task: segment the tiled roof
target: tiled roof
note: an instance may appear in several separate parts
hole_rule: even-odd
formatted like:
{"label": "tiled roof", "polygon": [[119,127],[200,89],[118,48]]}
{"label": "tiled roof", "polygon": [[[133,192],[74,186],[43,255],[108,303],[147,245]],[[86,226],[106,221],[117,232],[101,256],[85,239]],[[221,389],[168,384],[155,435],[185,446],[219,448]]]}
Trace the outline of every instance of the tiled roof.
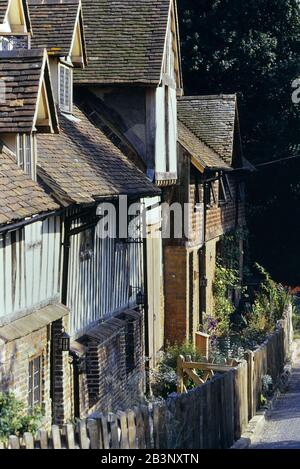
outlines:
{"label": "tiled roof", "polygon": [[208,146],[201,140],[191,131],[179,120],[178,123],[178,141],[185,149],[191,155],[198,161],[203,168],[216,169],[230,169],[230,165],[224,162],[218,155],[215,151]]}
{"label": "tiled roof", "polygon": [[[1,25],[4,21],[9,2],[9,0],[0,0],[0,23]],[[23,8],[28,32],[29,31],[31,31],[31,26],[30,19],[29,15],[28,4],[27,0],[22,0]]]}
{"label": "tiled roof", "polygon": [[82,83],[149,83],[157,84],[160,80],[165,41],[170,4],[170,0],[83,0],[83,12],[88,60],[88,65],[84,71],[75,71],[75,81]]}
{"label": "tiled roof", "polygon": [[24,218],[58,209],[59,207],[37,184],[19,168],[15,161],[15,155],[0,143],[0,225],[9,224],[24,219]]}
{"label": "tiled roof", "polygon": [[60,116],[60,135],[38,135],[38,175],[63,205],[91,203],[102,197],[124,194],[131,195],[153,195],[161,193],[133,163],[129,161],[121,151],[105,136],[103,132],[95,127],[77,106],[73,106],[74,116]]}
{"label": "tiled roof", "polygon": [[[67,57],[71,50],[73,36],[80,5],[80,0],[29,0],[29,9],[33,32],[32,43],[32,48],[45,48],[54,55]],[[82,45],[84,49],[85,44]]]}
{"label": "tiled roof", "polygon": [[142,159],[138,152],[133,146],[126,136],[128,129],[128,121],[124,122],[119,113],[107,106],[104,101],[93,93],[87,88],[78,87],[74,94],[74,99],[80,108],[95,126],[101,130],[111,141],[114,145],[118,147],[122,153],[126,155],[130,160],[134,162],[136,166],[144,172],[146,171],[146,164]]}
{"label": "tiled roof", "polygon": [[25,50],[21,49],[7,52],[1,52],[0,57],[0,75],[1,79],[5,84],[5,103],[1,103],[0,122],[0,133],[15,132],[31,132],[34,124],[40,80],[42,79],[42,72],[45,71],[44,75],[48,94],[49,104],[53,126],[56,131],[57,125],[55,107],[53,100],[49,71],[44,50]]}
{"label": "tiled roof", "polygon": [[5,17],[8,6],[9,0],[0,0],[0,24],[4,22]]}
{"label": "tiled roof", "polygon": [[178,100],[178,116],[181,122],[201,140],[212,149],[228,164],[232,165],[235,124],[236,120],[236,95],[218,95],[216,96],[201,96],[183,97]]}
{"label": "tiled roof", "polygon": [[51,304],[37,310],[33,311],[25,316],[19,318],[5,323],[0,328],[0,344],[7,343],[28,335],[56,321],[69,314],[67,307],[59,303]]}

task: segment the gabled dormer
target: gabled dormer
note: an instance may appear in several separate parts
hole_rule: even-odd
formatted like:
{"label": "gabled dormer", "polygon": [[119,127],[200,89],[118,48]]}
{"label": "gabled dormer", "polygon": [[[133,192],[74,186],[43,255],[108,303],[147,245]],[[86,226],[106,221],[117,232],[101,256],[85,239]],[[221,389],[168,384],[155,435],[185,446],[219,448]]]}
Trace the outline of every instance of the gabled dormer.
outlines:
{"label": "gabled dormer", "polygon": [[30,44],[31,26],[28,7],[27,0],[0,0],[0,52],[10,50],[21,48],[26,49],[30,49]]}
{"label": "gabled dormer", "polygon": [[32,47],[42,47],[47,49],[50,65],[55,99],[61,111],[68,113],[72,113],[73,81],[73,68],[84,68],[87,63],[83,26],[82,9],[80,0],[29,0],[29,6],[33,32]]}
{"label": "gabled dormer", "polygon": [[16,156],[17,163],[32,179],[36,179],[36,133],[58,133],[58,120],[52,90],[50,71],[46,50],[17,50],[19,51],[4,52],[0,53],[0,74],[4,91],[1,102],[0,123],[0,138]]}
{"label": "gabled dormer", "polygon": [[148,176],[159,185],[175,184],[177,177],[177,159],[176,150],[177,132],[176,97],[182,93],[182,79],[180,59],[179,33],[175,0],[128,0],[124,1],[114,0],[104,0],[92,2],[88,0],[82,0],[87,50],[89,62],[85,70],[75,71],[75,86],[86,87],[101,99],[106,109],[111,111],[114,123],[117,120],[122,123],[122,130],[125,138],[133,147],[145,164]]}
{"label": "gabled dormer", "polygon": [[157,184],[162,185],[169,184],[170,181],[176,182],[177,178],[177,96],[181,96],[183,87],[182,83],[181,62],[179,40],[179,32],[176,5],[176,1],[171,1],[169,9],[162,64],[160,82],[156,92],[156,128],[157,130],[155,152],[155,177]]}

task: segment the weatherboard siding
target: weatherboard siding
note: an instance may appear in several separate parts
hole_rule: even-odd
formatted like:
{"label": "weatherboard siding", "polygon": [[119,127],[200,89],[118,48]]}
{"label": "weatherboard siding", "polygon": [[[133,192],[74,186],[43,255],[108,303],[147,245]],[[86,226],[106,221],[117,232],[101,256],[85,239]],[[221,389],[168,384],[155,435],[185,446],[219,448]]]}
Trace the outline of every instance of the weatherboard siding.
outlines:
{"label": "weatherboard siding", "polygon": [[61,231],[60,218],[52,217],[41,222],[36,222],[21,229],[4,235],[0,235],[0,321],[11,315],[16,315],[59,299],[60,289],[60,255]]}
{"label": "weatherboard siding", "polygon": [[[106,320],[115,314],[136,304],[136,295],[142,287],[142,264],[143,246],[141,242],[125,242],[110,238],[104,239],[99,238],[95,229],[93,252],[89,258],[82,259],[81,250],[82,233],[75,234],[70,237],[70,243],[67,305],[71,310],[70,331],[73,337],[82,335],[88,328],[101,320]],[[72,229],[80,227],[80,220],[76,219],[72,224]]]}

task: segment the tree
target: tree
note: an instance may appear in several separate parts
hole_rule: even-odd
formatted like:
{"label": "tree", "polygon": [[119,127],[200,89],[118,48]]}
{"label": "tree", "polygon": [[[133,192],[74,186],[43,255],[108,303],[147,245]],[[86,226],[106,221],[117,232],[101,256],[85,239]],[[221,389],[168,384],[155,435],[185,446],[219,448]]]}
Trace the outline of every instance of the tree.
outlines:
{"label": "tree", "polygon": [[299,109],[292,101],[292,83],[296,78],[300,78],[299,58],[300,44],[300,17],[298,0],[179,0],[184,78],[186,94],[238,93],[242,132],[246,155],[253,161],[273,158],[289,151],[290,144],[299,144]]}
{"label": "tree", "polygon": [[[178,0],[182,48],[185,94],[204,94],[237,93],[244,152],[246,157],[255,164],[290,156],[300,154],[300,104],[296,105],[292,100],[292,84],[295,79],[300,78],[300,15],[299,0]],[[286,262],[294,245],[287,241],[288,234],[278,218],[278,213],[283,214],[294,234],[300,235],[300,229],[293,221],[299,220],[300,192],[298,187],[300,176],[300,159],[287,163],[271,165],[258,172],[249,184],[249,196],[252,208],[250,222],[252,230],[254,252],[260,263],[265,263],[274,276],[274,252],[280,252],[285,271],[277,269],[275,279],[282,281],[292,278],[297,274],[300,283],[300,272],[291,273]],[[266,252],[272,252],[272,259],[266,259]],[[278,235],[275,240],[271,225]]]}

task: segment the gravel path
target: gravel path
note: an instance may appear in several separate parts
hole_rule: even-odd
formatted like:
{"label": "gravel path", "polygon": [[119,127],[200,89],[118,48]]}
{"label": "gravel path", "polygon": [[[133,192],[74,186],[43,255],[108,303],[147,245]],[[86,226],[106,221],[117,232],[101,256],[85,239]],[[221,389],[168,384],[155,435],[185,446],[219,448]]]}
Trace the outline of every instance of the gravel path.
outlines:
{"label": "gravel path", "polygon": [[296,340],[296,351],[293,356],[293,369],[288,390],[287,392],[279,397],[267,421],[259,438],[252,444],[251,449],[300,449],[300,341]]}

